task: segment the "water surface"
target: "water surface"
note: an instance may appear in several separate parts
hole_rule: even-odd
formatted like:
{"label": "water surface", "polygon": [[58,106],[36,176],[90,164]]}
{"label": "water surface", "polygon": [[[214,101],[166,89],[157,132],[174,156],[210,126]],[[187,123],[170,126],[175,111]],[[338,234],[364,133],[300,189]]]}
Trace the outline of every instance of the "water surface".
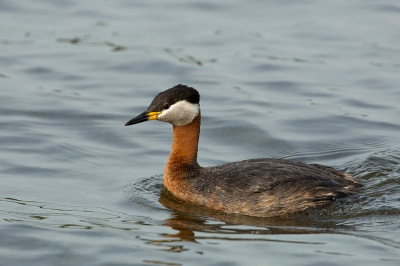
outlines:
{"label": "water surface", "polygon": [[[400,261],[400,108],[400,34],[400,5],[395,1],[276,2],[248,1],[113,1],[34,1],[1,1],[0,52],[0,265],[7,265],[293,265],[398,265]],[[171,126],[164,123],[151,122],[130,127],[123,127],[126,121],[145,110],[156,94],[179,83],[195,87],[201,92],[202,124],[199,151],[199,164],[209,166],[250,158],[275,157],[329,165],[348,172],[364,183],[365,189],[359,196],[338,202],[326,209],[290,218],[265,219],[223,214],[173,201],[162,187],[162,173],[171,145]]]}

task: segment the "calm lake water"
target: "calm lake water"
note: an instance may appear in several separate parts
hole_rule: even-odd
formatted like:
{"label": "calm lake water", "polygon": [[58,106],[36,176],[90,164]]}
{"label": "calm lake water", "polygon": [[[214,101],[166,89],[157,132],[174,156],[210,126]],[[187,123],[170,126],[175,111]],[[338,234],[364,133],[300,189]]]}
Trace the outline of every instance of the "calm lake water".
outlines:
{"label": "calm lake water", "polygon": [[[370,265],[400,265],[400,5],[398,1],[126,1],[72,1],[14,1],[0,0],[0,228],[0,265]],[[297,217],[268,219],[223,214],[171,201],[162,186],[162,173],[171,145],[171,126],[165,123],[151,122],[130,127],[123,126],[129,119],[145,110],[156,94],[181,82],[200,90],[203,117],[199,151],[199,164],[209,166],[250,158],[275,157],[329,165],[348,172],[364,183],[365,189],[359,196],[338,202],[326,209]]]}

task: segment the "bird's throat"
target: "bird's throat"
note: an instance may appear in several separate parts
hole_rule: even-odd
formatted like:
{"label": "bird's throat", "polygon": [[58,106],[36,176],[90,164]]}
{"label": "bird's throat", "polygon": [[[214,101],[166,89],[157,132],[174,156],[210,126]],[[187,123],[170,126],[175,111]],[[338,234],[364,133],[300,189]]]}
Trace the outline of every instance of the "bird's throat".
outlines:
{"label": "bird's throat", "polygon": [[164,185],[169,182],[171,182],[174,180],[178,180],[186,177],[190,172],[199,167],[197,160],[198,144],[200,132],[201,114],[200,114],[190,123],[186,125],[182,126],[173,126],[173,138],[172,149],[167,162],[164,174]]}

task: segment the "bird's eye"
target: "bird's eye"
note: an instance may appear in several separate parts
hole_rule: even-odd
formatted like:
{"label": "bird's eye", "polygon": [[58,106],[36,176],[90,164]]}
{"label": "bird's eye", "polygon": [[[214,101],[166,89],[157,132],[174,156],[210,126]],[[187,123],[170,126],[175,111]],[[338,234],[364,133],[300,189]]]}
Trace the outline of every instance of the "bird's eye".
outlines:
{"label": "bird's eye", "polygon": [[168,109],[169,107],[168,103],[167,105],[166,103],[163,107],[164,110]]}

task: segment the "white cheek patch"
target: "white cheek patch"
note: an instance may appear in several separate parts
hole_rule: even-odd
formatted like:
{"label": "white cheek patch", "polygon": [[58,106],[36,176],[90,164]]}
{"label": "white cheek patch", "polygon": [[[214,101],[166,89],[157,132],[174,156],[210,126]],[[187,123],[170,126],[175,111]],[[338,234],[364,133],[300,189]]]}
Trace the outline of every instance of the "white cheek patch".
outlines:
{"label": "white cheek patch", "polygon": [[168,122],[175,126],[181,126],[186,125],[190,123],[198,116],[200,108],[198,104],[194,104],[184,100],[185,101],[180,101],[172,105],[171,105],[169,109],[165,110],[159,115],[158,114],[157,120],[165,122]]}

